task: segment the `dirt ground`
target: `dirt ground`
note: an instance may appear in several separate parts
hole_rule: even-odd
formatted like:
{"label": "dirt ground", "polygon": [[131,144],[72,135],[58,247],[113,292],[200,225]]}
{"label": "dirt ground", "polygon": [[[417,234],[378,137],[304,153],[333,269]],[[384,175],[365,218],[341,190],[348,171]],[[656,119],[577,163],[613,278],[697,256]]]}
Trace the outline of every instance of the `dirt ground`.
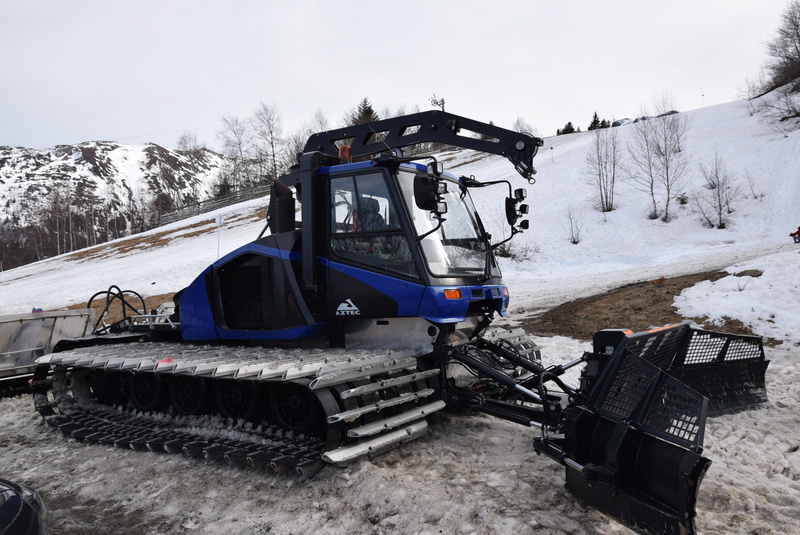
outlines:
{"label": "dirt ground", "polygon": [[[636,332],[674,323],[690,320],[709,329],[742,334],[753,334],[750,329],[737,320],[727,319],[723,328],[706,324],[706,318],[685,318],[677,314],[673,306],[673,299],[684,289],[704,280],[716,280],[731,275],[720,270],[672,278],[662,278],[626,286],[593,296],[568,302],[534,317],[525,318],[518,324],[528,332],[540,335],[561,335],[589,342],[596,331],[606,328],[619,328],[630,329]],[[756,275],[760,273],[744,272],[732,276]],[[768,345],[773,341],[765,340]]]}

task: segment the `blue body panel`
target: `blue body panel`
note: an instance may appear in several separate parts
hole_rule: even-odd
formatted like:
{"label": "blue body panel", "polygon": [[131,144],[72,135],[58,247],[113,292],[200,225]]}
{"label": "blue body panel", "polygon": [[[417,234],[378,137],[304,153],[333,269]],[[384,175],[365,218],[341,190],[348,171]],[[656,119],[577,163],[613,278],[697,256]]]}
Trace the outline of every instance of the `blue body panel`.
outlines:
{"label": "blue body panel", "polygon": [[329,270],[336,270],[352,277],[368,285],[397,302],[398,306],[397,315],[402,317],[417,316],[421,300],[426,287],[420,284],[398,279],[391,276],[340,263],[323,258],[318,258],[318,262],[322,265],[327,266]]}
{"label": "blue body panel", "polygon": [[181,335],[186,340],[192,341],[219,340],[209,301],[206,285],[207,276],[212,269],[210,265],[185,289],[179,300]]}
{"label": "blue body panel", "polygon": [[212,293],[207,285],[212,270],[224,265],[244,254],[251,253],[287,260],[300,260],[301,254],[266,246],[253,242],[241,247],[226,255],[204,270],[184,291],[180,299],[181,336],[187,341],[212,341],[225,340],[248,341],[268,341],[295,340],[312,338],[322,335],[328,323],[316,323],[287,329],[271,330],[242,330],[221,328],[215,322],[209,297]]}
{"label": "blue body panel", "polygon": [[[429,321],[436,323],[457,323],[465,320],[468,309],[472,301],[491,301],[495,312],[505,317],[509,299],[506,293],[506,287],[502,285],[493,285],[491,286],[432,286],[426,287],[417,315]],[[460,289],[461,299],[448,299],[445,295],[445,290]]]}

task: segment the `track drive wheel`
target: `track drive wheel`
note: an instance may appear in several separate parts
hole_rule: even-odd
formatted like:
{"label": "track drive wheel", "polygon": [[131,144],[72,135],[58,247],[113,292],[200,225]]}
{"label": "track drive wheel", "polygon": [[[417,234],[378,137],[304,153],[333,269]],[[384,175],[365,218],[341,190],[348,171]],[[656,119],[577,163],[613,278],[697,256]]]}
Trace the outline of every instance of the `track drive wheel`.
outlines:
{"label": "track drive wheel", "polygon": [[129,393],[131,402],[136,409],[145,412],[149,412],[161,408],[164,398],[163,378],[160,375],[152,373],[135,373],[130,375],[129,384]]}
{"label": "track drive wheel", "polygon": [[254,421],[258,419],[260,406],[259,401],[260,398],[258,385],[253,381],[223,380],[216,381],[214,395],[217,409],[223,418],[241,419],[249,421]]}
{"label": "track drive wheel", "polygon": [[269,408],[272,421],[283,429],[300,433],[309,433],[316,434],[324,428],[323,412],[318,399],[312,391],[300,384],[286,382],[272,385],[269,394]]}

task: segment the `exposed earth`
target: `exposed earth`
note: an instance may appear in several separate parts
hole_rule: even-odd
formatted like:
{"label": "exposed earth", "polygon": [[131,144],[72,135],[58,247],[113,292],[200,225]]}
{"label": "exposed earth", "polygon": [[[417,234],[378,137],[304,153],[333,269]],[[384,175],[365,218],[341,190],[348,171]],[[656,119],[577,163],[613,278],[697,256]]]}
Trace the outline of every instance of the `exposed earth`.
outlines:
{"label": "exposed earth", "polygon": [[[664,278],[628,285],[593,296],[564,303],[539,315],[520,320],[518,324],[527,332],[542,336],[559,335],[586,341],[590,341],[596,331],[607,328],[617,328],[630,329],[637,332],[660,326],[691,320],[705,328],[740,334],[753,335],[752,331],[738,320],[727,319],[723,329],[718,326],[708,325],[705,318],[685,318],[679,315],[673,306],[674,297],[680,294],[682,290],[704,280],[717,280],[731,275],[723,271],[711,271],[696,274],[671,278]],[[747,271],[732,276],[759,276],[758,272]],[[766,338],[765,343],[770,345],[775,342]]]}

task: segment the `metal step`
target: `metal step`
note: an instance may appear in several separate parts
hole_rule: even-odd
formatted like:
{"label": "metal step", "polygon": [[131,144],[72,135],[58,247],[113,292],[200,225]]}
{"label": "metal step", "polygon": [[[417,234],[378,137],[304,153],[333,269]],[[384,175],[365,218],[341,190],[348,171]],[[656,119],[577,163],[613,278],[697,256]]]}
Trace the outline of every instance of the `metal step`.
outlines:
{"label": "metal step", "polygon": [[406,394],[389,399],[383,400],[361,407],[328,416],[327,420],[330,425],[342,421],[347,422],[351,422],[363,415],[374,412],[378,412],[386,408],[399,405],[410,402],[432,395],[435,391],[431,387],[417,392]]}
{"label": "metal step", "polygon": [[401,426],[425,417],[429,414],[441,410],[446,407],[446,403],[440,400],[430,404],[419,407],[404,413],[348,430],[347,434],[349,437],[360,438],[375,435]]}
{"label": "metal step", "polygon": [[349,362],[329,364],[319,369],[316,377],[309,386],[312,390],[356,380],[378,374],[404,369],[415,369],[417,365],[416,353],[410,352],[401,355],[388,355]]}
{"label": "metal step", "polygon": [[323,453],[322,458],[327,462],[342,466],[361,458],[374,456],[420,437],[427,431],[428,426],[427,421],[423,420],[403,428],[381,435],[369,440],[364,440],[352,445],[341,447],[337,449]]}
{"label": "metal step", "polygon": [[433,377],[439,374],[439,369],[425,371],[383,380],[346,390],[342,391],[339,396],[342,400],[375,392],[388,388],[398,386]]}

